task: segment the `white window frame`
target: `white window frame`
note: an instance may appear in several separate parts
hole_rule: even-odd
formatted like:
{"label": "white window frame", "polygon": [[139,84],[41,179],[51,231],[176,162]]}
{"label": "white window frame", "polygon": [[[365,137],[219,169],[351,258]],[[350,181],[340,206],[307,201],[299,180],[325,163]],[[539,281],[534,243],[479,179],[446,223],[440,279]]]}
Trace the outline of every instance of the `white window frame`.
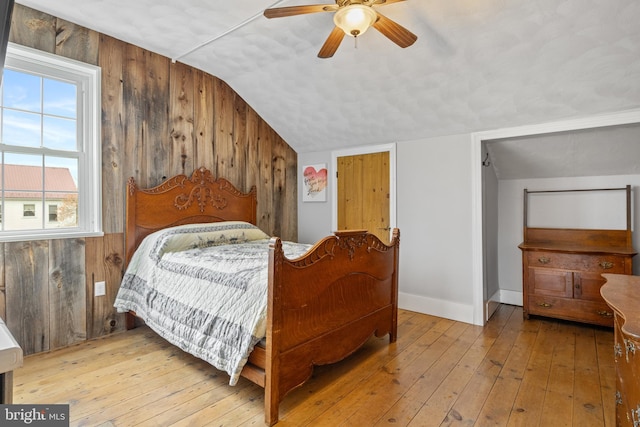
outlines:
{"label": "white window frame", "polygon": [[[36,204],[34,203],[23,203],[23,217],[31,217],[36,218]],[[33,209],[27,209],[27,206],[33,206]],[[33,214],[31,215],[27,215],[27,212],[33,212]]]}
{"label": "white window frame", "polygon": [[[103,235],[102,229],[101,152],[101,71],[100,67],[19,45],[9,42],[4,67],[20,71],[41,73],[59,78],[70,77],[80,81],[78,93],[78,141],[80,142],[78,152],[78,227],[29,230],[14,230],[0,231],[0,242],[36,240],[98,236]],[[13,146],[0,145],[4,149],[15,152]]]}
{"label": "white window frame", "polygon": [[[56,204],[45,204],[45,207],[47,211],[46,214],[47,214],[46,221],[48,223],[54,222],[58,222],[58,205]],[[51,212],[51,208],[54,207],[55,209],[55,218],[53,221],[51,218],[52,213]]]}

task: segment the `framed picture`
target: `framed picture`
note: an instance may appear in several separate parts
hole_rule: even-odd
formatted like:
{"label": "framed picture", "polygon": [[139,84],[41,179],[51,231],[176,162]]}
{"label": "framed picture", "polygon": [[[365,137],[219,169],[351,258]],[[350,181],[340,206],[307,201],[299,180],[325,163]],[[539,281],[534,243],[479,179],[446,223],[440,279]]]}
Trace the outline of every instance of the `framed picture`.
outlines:
{"label": "framed picture", "polygon": [[328,177],[327,168],[327,164],[316,164],[314,165],[309,165],[303,166],[303,202],[326,202],[327,181]]}

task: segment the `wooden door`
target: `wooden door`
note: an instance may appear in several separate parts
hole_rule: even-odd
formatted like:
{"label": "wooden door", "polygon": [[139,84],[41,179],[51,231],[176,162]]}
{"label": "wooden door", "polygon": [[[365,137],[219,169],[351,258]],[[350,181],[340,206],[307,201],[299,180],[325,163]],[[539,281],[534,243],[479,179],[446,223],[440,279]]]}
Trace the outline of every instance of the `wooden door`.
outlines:
{"label": "wooden door", "polygon": [[339,230],[354,229],[365,229],[377,236],[385,243],[390,242],[390,176],[389,151],[374,153],[341,157],[337,157],[337,217]]}

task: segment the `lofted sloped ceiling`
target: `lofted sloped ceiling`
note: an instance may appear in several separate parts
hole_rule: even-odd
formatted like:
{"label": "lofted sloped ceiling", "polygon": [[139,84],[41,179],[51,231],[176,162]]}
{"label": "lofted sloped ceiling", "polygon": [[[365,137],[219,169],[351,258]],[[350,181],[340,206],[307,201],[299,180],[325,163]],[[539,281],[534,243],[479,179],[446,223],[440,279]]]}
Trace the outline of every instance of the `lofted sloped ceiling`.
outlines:
{"label": "lofted sloped ceiling", "polygon": [[[353,39],[347,36],[332,59],[318,59],[317,54],[333,27],[332,13],[320,13],[268,20],[261,12],[274,4],[274,0],[180,0],[16,0],[26,6],[46,12],[204,70],[224,80],[299,153],[411,140],[547,122],[640,108],[640,0],[406,0],[376,9],[418,35],[416,44],[402,50],[372,28],[360,37],[356,47]],[[278,7],[319,3],[334,4],[330,1],[287,0],[278,2]]]}
{"label": "lofted sloped ceiling", "polygon": [[493,167],[498,179],[526,179],[595,176],[628,175],[640,175],[640,124],[630,124],[628,125],[610,126],[590,129],[513,138],[498,139],[485,142],[489,155],[485,162]]}

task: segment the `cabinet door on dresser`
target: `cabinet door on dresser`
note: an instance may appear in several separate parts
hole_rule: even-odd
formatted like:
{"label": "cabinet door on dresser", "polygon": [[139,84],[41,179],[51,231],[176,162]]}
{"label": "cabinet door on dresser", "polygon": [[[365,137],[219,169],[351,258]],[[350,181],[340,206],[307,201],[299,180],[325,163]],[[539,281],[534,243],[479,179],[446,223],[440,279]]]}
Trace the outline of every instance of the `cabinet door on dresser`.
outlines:
{"label": "cabinet door on dresser", "polygon": [[[578,272],[574,274],[574,297],[585,300],[604,302],[604,301],[600,293],[600,289],[605,282],[605,280],[599,272]],[[611,312],[611,317],[613,316],[613,312]],[[619,272],[624,274],[624,271]]]}
{"label": "cabinet door on dresser", "polygon": [[573,273],[568,271],[544,268],[530,268],[528,280],[530,294],[560,297],[573,298]]}

